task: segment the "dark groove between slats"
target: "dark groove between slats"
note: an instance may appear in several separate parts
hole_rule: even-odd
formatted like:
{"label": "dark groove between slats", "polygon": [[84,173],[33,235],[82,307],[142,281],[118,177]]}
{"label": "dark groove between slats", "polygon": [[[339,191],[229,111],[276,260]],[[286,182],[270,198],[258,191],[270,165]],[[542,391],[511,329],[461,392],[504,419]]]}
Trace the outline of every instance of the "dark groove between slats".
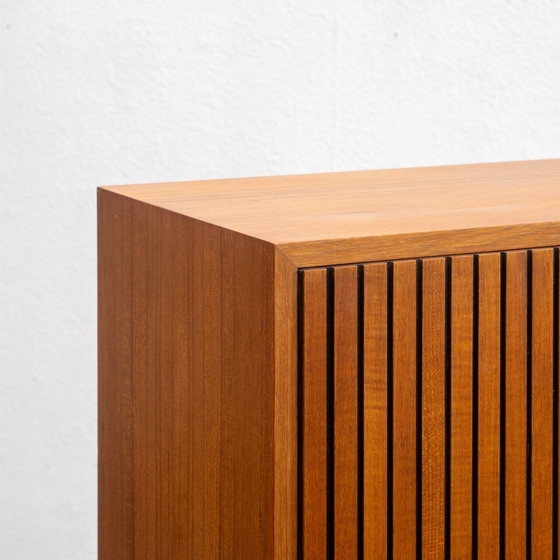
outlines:
{"label": "dark groove between slats", "polygon": [[357,296],[358,300],[357,323],[358,364],[357,379],[357,423],[358,427],[357,440],[357,510],[357,545],[358,555],[357,560],[363,560],[364,556],[364,271],[363,266],[358,266],[357,269]]}
{"label": "dark groove between slats", "polygon": [[473,332],[472,355],[473,381],[472,389],[473,393],[472,412],[473,417],[472,420],[472,560],[478,560],[478,477],[479,457],[478,453],[479,431],[479,285],[480,281],[479,270],[479,256],[474,254],[473,259]]}
{"label": "dark groove between slats", "polygon": [[326,536],[327,560],[334,560],[334,538],[335,534],[334,521],[335,508],[334,477],[335,476],[334,465],[334,351],[334,268],[327,268],[327,275],[327,375],[327,404],[326,408],[327,412],[327,447],[326,467],[327,483],[327,505]]}
{"label": "dark groove between slats", "polygon": [[553,428],[552,432],[553,442],[553,462],[552,471],[553,491],[552,502],[553,506],[552,519],[552,560],[558,560],[558,526],[559,490],[558,486],[559,446],[558,438],[559,434],[559,411],[558,402],[559,380],[559,316],[560,310],[559,303],[559,284],[560,252],[558,248],[554,248],[553,296]]}
{"label": "dark groove between slats", "polygon": [[452,259],[448,256],[445,260],[445,373],[445,387],[444,391],[445,405],[445,415],[444,450],[445,458],[444,503],[444,525],[445,529],[444,538],[444,559],[449,560],[451,552],[451,413],[452,415],[451,404],[452,368],[451,358],[452,360],[451,347],[452,342],[451,333],[451,327],[452,311],[451,307],[452,301]]}
{"label": "dark groove between slats", "polygon": [[532,527],[531,523],[532,503],[532,327],[533,323],[532,308],[532,282],[533,278],[532,255],[532,251],[529,250],[527,254],[527,416],[526,420],[527,442],[526,473],[526,556],[527,560],[531,560],[532,550],[531,542],[532,540]]}
{"label": "dark groove between slats", "polygon": [[507,315],[506,310],[507,274],[507,256],[505,252],[501,252],[500,255],[500,517],[499,537],[500,545],[500,559],[505,560],[505,535],[506,525],[505,521],[506,511],[506,498],[505,494],[506,488],[506,400],[506,343],[506,319]]}
{"label": "dark groove between slats", "polygon": [[[297,411],[297,420],[298,432],[297,441],[298,457],[303,458],[304,432],[304,408],[305,404],[304,400],[303,379],[303,355],[304,331],[305,327],[304,322],[304,271],[298,270],[298,292],[297,296],[298,300],[298,362],[297,385],[298,396]],[[303,470],[303,461],[299,459],[297,467],[297,476],[298,480],[297,491],[297,554],[298,560],[303,560],[304,542],[305,535],[303,529],[303,509],[304,505],[303,501],[305,478]]]}
{"label": "dark groove between slats", "polygon": [[394,394],[393,387],[394,362],[393,343],[394,319],[394,308],[393,304],[394,288],[394,273],[393,262],[387,263],[387,556],[388,560],[393,560],[393,516],[394,512],[393,503],[393,457],[394,434],[393,427],[393,398]]}
{"label": "dark groove between slats", "polygon": [[416,262],[416,361],[416,470],[416,558],[420,560],[422,556],[422,356],[423,346],[422,341],[423,331],[423,261],[419,258]]}

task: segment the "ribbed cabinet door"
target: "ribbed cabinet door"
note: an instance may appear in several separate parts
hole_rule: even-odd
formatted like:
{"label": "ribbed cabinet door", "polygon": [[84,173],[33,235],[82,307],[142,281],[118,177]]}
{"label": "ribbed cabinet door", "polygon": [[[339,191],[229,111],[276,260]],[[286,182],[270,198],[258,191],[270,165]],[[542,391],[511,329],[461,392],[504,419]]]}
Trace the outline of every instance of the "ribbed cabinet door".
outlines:
{"label": "ribbed cabinet door", "polygon": [[419,259],[301,270],[299,288],[299,525],[299,560],[522,559],[558,559],[558,436],[559,256],[557,248],[540,249]]}

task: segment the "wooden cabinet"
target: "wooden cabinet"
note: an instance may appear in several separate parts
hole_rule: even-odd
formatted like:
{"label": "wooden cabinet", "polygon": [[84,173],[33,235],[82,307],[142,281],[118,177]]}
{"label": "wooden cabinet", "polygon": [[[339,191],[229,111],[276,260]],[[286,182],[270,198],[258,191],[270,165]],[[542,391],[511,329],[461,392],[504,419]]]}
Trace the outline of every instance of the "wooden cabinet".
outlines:
{"label": "wooden cabinet", "polygon": [[109,187],[99,189],[99,556],[101,560],[254,560],[485,559],[558,558],[559,402],[559,330],[560,160]]}

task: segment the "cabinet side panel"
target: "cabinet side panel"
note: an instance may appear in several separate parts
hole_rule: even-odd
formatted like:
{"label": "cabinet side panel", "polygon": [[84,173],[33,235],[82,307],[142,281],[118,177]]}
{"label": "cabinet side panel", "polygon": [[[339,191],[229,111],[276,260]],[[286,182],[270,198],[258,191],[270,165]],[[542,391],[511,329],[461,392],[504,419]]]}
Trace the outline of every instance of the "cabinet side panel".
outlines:
{"label": "cabinet side panel", "polygon": [[202,474],[202,538],[204,550],[207,558],[218,558],[220,547],[220,505],[220,485],[215,483],[220,477],[220,425],[215,419],[221,417],[221,404],[222,386],[220,382],[221,360],[221,337],[222,325],[220,284],[222,275],[222,264],[219,252],[212,249],[220,243],[220,231],[205,224],[200,228],[202,237],[199,251],[195,251],[195,265],[204,270],[203,287],[202,310],[204,315],[203,330],[198,329],[198,338],[203,346],[202,364],[204,373],[201,380],[201,389],[204,396],[204,407],[202,411],[203,437],[201,453],[204,461],[204,469]]}
{"label": "cabinet side panel", "polygon": [[[168,478],[168,490],[163,494],[158,492],[159,503],[167,495],[168,515],[158,512],[157,543],[159,553],[163,556],[193,558],[198,551],[203,559],[212,547],[202,548],[200,529],[201,524],[207,524],[209,531],[217,529],[211,524],[219,515],[213,495],[209,494],[203,510],[200,504],[203,481],[200,476],[201,449],[207,437],[203,432],[207,427],[201,423],[200,408],[214,413],[214,422],[219,423],[219,412],[211,409],[211,397],[220,394],[219,369],[202,370],[201,358],[206,355],[199,338],[202,329],[201,304],[204,298],[199,283],[208,273],[197,258],[196,245],[201,242],[198,228],[189,220],[183,220],[170,213],[166,214],[155,208],[149,208],[149,256],[147,273],[150,277],[156,272],[157,283],[152,284],[148,294],[148,303],[152,318],[148,326],[149,345],[148,352],[155,369],[159,395],[153,415],[160,418],[157,445],[149,444],[153,459],[158,466],[157,475],[158,485]],[[201,392],[201,373],[215,384],[210,395]],[[204,458],[204,466],[211,474],[216,448],[212,455]],[[213,340],[219,349],[219,338],[215,332]],[[166,538],[170,540],[169,546],[162,543]],[[167,527],[162,527],[162,521],[168,521]]]}
{"label": "cabinet side panel", "polygon": [[99,211],[99,556],[101,560],[204,559],[227,558],[237,560],[274,558],[275,450],[274,248],[267,244],[110,193],[101,192]]}
{"label": "cabinet side panel", "polygon": [[132,275],[132,203],[120,196],[99,192],[98,203],[99,226],[98,247],[99,262],[98,275],[99,306],[98,311],[99,374],[98,387],[98,431],[99,435],[98,456],[99,520],[98,525],[99,545],[99,557],[103,559],[128,560],[133,558],[134,536],[134,505],[132,399],[132,293],[130,280]]}
{"label": "cabinet side panel", "polygon": [[[147,497],[157,496],[155,468],[147,468],[149,454],[148,441],[155,439],[156,429],[156,420],[153,414],[155,409],[150,399],[155,397],[155,375],[148,379],[147,325],[150,318],[148,314],[147,297],[148,283],[152,281],[146,274],[147,245],[149,237],[148,228],[148,207],[132,204],[132,222],[137,225],[132,231],[132,251],[133,259],[132,276],[137,280],[131,285],[132,293],[132,317],[134,317],[134,328],[132,328],[132,369],[134,373],[133,416],[138,424],[138,418],[143,418],[147,429],[144,433],[133,429],[133,445],[134,453],[133,470],[134,494],[136,498],[134,504],[134,545],[135,555],[141,558],[155,555],[156,551],[153,540],[149,539],[149,535],[155,532],[155,525],[157,521],[156,504],[154,500]],[[140,223],[144,227],[137,227]]]}
{"label": "cabinet side panel", "polygon": [[220,549],[222,558],[246,559],[251,558],[274,558],[274,335],[273,331],[274,311],[274,249],[254,239],[239,236],[230,231],[223,231],[221,243],[222,263],[221,301],[222,309],[221,351],[221,505]]}

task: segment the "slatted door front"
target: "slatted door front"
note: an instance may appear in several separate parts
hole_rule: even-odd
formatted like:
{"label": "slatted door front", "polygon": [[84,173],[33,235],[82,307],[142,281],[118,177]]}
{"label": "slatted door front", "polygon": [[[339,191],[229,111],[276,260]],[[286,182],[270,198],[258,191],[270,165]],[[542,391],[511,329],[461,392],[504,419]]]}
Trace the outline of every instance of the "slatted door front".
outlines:
{"label": "slatted door front", "polygon": [[300,270],[299,465],[299,560],[421,559],[545,559],[558,557],[558,358],[559,256],[557,248],[536,249]]}

